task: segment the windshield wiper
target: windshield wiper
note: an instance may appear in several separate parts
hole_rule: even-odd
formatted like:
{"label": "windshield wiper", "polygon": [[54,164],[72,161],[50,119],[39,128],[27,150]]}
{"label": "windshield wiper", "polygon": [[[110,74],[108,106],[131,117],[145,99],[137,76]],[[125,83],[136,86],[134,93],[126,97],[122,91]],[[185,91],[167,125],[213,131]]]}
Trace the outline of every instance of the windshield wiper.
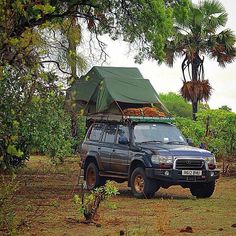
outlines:
{"label": "windshield wiper", "polygon": [[148,143],[164,143],[162,141],[158,140],[149,140],[151,141],[146,141],[140,142],[141,144]]}
{"label": "windshield wiper", "polygon": [[187,144],[185,142],[176,140],[177,141],[171,141],[164,143],[167,144]]}

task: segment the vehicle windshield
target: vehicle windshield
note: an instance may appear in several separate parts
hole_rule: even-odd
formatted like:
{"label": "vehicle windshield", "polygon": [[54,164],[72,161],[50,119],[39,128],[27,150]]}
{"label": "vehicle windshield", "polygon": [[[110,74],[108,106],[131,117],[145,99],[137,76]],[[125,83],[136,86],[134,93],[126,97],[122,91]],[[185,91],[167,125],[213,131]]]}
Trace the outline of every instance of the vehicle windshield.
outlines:
{"label": "vehicle windshield", "polygon": [[141,123],[143,124],[139,124],[135,125],[134,130],[134,142],[137,143],[152,143],[150,142],[156,143],[177,144],[186,144],[186,140],[185,139],[179,130],[174,126],[169,124],[159,123],[154,123],[156,124],[151,123],[147,124]]}

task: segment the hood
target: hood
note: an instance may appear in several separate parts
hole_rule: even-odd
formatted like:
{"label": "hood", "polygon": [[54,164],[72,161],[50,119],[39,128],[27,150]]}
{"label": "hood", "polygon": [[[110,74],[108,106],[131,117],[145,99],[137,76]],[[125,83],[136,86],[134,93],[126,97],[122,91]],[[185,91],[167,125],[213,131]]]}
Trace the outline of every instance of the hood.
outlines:
{"label": "hood", "polygon": [[213,155],[210,151],[203,149],[198,148],[187,145],[180,145],[162,144],[155,144],[151,143],[149,144],[142,144],[142,148],[151,150],[153,153],[166,156],[180,156],[203,157],[208,157]]}

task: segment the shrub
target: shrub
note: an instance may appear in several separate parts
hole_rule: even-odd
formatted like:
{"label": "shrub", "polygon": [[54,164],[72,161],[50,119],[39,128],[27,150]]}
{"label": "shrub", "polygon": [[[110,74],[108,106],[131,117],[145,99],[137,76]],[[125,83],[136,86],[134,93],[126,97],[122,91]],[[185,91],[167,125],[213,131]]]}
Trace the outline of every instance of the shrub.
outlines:
{"label": "shrub", "polygon": [[99,207],[100,203],[105,200],[113,196],[118,194],[118,190],[113,184],[111,181],[106,181],[108,182],[104,186],[97,188],[92,191],[88,193],[82,193],[82,197],[81,197],[77,195],[74,196],[74,202],[79,213],[80,216],[81,212],[84,216],[86,224],[87,223],[93,223]]}

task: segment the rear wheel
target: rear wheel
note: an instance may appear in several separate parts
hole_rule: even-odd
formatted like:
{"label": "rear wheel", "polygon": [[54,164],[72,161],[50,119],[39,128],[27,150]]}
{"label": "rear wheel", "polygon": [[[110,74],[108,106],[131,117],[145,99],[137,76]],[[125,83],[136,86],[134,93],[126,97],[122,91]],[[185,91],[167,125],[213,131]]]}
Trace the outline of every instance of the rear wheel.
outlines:
{"label": "rear wheel", "polygon": [[105,179],[99,176],[99,171],[97,165],[95,163],[91,162],[88,166],[86,170],[85,178],[88,191],[89,190],[91,190],[97,187],[99,187],[105,184]]}
{"label": "rear wheel", "polygon": [[133,193],[135,197],[140,198],[150,198],[154,197],[155,193],[159,188],[155,180],[149,179],[146,176],[144,169],[140,167],[138,167],[132,172],[131,179],[131,188]]}
{"label": "rear wheel", "polygon": [[197,197],[198,198],[208,198],[214,193],[215,185],[215,181],[208,183],[199,183],[193,184],[190,188],[190,190],[192,195]]}

